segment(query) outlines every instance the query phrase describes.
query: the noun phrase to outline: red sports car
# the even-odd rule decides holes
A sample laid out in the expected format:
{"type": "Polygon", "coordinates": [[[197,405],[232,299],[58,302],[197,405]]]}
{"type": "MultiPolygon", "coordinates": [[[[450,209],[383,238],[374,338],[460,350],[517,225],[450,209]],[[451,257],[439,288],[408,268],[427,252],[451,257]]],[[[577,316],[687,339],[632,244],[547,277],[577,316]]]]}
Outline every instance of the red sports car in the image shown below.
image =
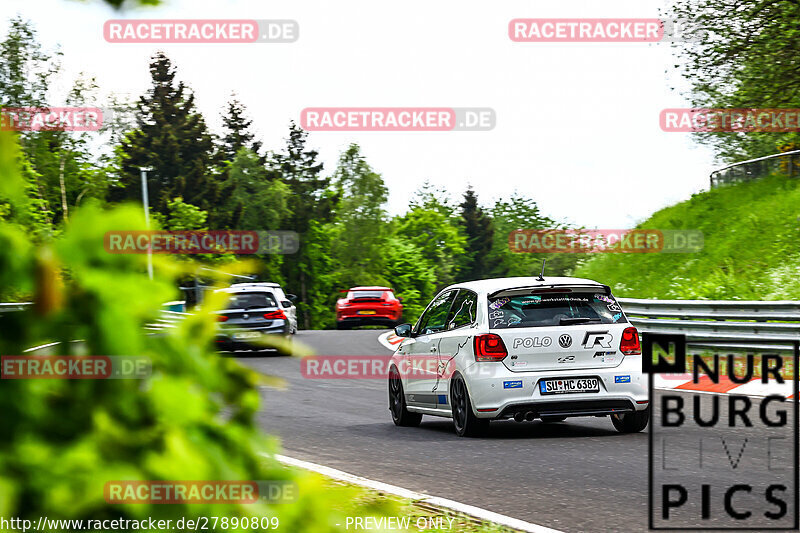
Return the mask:
{"type": "Polygon", "coordinates": [[[336,306],[337,329],[349,329],[354,326],[369,325],[384,325],[393,327],[401,322],[403,308],[400,299],[396,298],[391,288],[376,286],[366,286],[364,287],[354,287],[348,290],[342,290],[343,293],[347,293],[345,297],[337,301],[336,306]]]}

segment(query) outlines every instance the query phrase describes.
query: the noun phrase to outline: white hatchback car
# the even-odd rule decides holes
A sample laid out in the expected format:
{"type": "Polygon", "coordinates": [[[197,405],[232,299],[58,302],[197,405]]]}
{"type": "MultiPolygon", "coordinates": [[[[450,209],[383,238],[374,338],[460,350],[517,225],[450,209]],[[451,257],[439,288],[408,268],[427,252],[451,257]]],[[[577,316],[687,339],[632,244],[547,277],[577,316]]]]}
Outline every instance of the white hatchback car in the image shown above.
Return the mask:
{"type": "Polygon", "coordinates": [[[423,415],[451,417],[459,437],[480,434],[491,421],[512,418],[519,422],[540,419],[544,422],[555,422],[578,416],[610,416],[614,427],[621,432],[641,432],[649,423],[648,381],[642,371],[642,359],[638,331],[628,321],[608,286],[586,279],[558,277],[543,278],[517,277],[474,281],[453,285],[442,290],[428,306],[415,325],[403,324],[395,327],[395,333],[403,339],[392,358],[389,373],[390,412],[396,425],[417,426],[423,415]]]}

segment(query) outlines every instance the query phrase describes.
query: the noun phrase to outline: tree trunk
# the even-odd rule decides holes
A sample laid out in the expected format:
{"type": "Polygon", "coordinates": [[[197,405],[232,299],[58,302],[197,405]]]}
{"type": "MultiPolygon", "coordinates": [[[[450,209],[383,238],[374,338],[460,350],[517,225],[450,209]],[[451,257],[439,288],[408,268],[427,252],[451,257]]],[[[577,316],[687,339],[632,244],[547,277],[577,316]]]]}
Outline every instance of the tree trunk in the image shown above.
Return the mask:
{"type": "Polygon", "coordinates": [[[63,216],[65,223],[68,223],[68,207],[65,184],[64,177],[64,173],[65,161],[63,155],[62,155],[60,160],[59,179],[61,194],[62,204],[63,216]]]}

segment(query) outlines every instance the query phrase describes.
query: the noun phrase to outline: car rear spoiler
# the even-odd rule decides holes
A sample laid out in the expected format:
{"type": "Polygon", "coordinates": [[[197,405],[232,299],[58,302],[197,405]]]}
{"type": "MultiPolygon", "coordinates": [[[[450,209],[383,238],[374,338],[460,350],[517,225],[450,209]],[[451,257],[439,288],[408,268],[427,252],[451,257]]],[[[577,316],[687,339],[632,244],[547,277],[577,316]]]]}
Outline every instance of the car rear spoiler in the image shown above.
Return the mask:
{"type": "Polygon", "coordinates": [[[494,298],[498,296],[517,292],[528,291],[531,293],[535,293],[540,291],[545,292],[555,292],[555,290],[589,289],[600,290],[607,295],[611,295],[611,290],[609,286],[601,284],[556,284],[546,285],[529,286],[524,286],[502,289],[489,294],[488,298],[494,298]]]}

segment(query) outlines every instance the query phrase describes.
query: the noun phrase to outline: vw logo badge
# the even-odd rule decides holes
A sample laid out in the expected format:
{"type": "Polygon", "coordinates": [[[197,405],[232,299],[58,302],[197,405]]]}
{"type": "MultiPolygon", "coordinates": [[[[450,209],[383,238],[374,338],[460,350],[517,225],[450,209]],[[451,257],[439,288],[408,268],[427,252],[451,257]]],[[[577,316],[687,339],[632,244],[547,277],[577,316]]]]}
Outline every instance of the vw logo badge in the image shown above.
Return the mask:
{"type": "Polygon", "coordinates": [[[244,314],[243,317],[245,319],[249,319],[249,314],[244,314]]]}
{"type": "Polygon", "coordinates": [[[571,346],[572,342],[571,336],[567,334],[564,334],[559,337],[559,345],[563,348],[568,348],[571,346]]]}

